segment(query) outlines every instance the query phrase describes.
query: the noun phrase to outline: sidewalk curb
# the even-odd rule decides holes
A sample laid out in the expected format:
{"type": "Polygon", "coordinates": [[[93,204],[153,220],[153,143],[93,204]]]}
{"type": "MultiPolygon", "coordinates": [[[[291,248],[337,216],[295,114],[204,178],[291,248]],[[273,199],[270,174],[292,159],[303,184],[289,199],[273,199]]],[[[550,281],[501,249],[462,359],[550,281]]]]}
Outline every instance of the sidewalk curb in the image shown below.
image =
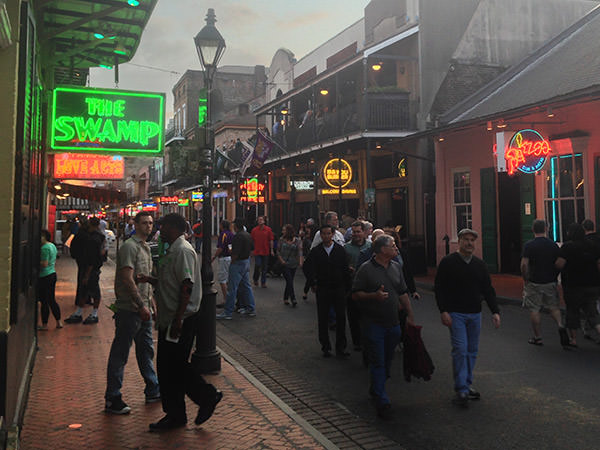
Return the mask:
{"type": "Polygon", "coordinates": [[[222,350],[221,348],[217,347],[223,358],[231,365],[262,393],[287,415],[300,426],[320,444],[326,449],[331,450],[336,450],[339,448],[335,445],[320,432],[310,424],[256,378],[233,358],[222,350]]]}

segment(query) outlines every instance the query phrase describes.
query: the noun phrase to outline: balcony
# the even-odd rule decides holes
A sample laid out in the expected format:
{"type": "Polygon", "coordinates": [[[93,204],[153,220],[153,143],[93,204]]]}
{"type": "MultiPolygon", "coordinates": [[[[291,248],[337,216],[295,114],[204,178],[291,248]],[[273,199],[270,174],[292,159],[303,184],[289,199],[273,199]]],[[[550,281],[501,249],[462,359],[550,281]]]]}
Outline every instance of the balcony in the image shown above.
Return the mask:
{"type": "Polygon", "coordinates": [[[397,131],[414,129],[415,119],[415,114],[411,113],[411,104],[408,93],[403,92],[397,93],[367,93],[360,102],[338,107],[332,111],[320,111],[314,116],[311,110],[303,112],[300,117],[288,119],[288,127],[275,126],[272,135],[274,140],[289,151],[294,151],[337,138],[347,136],[360,131],[397,131]]]}

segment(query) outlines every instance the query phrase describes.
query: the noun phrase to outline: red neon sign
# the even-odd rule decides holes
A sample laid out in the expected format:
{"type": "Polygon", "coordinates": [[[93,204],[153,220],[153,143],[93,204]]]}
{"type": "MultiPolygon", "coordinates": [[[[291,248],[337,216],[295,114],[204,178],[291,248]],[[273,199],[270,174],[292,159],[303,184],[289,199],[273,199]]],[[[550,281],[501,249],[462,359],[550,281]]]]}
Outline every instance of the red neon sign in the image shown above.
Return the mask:
{"type": "Polygon", "coordinates": [[[507,170],[509,175],[513,175],[518,170],[524,173],[534,173],[541,170],[551,149],[549,142],[542,137],[541,134],[534,130],[528,129],[517,132],[513,137],[505,154],[505,158],[507,163],[507,170]]]}
{"type": "Polygon", "coordinates": [[[161,204],[172,205],[177,205],[179,200],[178,196],[161,196],[160,198],[160,202],[161,204]]]}
{"type": "Polygon", "coordinates": [[[240,193],[240,202],[253,203],[265,203],[265,184],[258,182],[257,178],[251,178],[253,179],[248,179],[239,185],[240,193]]]}
{"type": "Polygon", "coordinates": [[[57,179],[89,179],[115,180],[124,178],[124,160],[121,156],[117,156],[90,154],[63,153],[54,155],[54,164],[53,177],[57,179]]]}

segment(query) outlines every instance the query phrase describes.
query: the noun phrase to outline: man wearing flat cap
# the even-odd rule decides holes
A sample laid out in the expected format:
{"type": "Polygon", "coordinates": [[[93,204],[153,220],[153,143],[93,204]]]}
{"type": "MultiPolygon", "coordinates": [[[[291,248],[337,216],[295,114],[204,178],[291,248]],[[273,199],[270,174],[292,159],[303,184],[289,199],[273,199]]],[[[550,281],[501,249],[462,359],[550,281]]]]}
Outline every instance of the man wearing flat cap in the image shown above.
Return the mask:
{"type": "Polygon", "coordinates": [[[477,356],[481,323],[481,301],[483,296],[492,314],[492,322],[496,328],[500,328],[500,317],[494,288],[485,262],[473,255],[478,232],[466,227],[458,232],[458,251],[444,257],[438,266],[434,287],[436,299],[441,315],[442,324],[449,328],[451,337],[455,398],[454,403],[464,408],[468,407],[469,400],[478,400],[481,394],[472,387],[473,371],[477,356]]]}

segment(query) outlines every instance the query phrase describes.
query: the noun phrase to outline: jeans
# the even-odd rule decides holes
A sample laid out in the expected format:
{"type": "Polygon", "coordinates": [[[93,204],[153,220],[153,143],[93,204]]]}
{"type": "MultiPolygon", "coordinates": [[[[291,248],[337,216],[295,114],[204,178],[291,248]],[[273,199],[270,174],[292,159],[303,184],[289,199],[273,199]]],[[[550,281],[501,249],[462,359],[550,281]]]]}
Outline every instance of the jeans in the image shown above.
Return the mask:
{"type": "Polygon", "coordinates": [[[389,398],[385,390],[385,382],[390,376],[391,363],[394,355],[395,349],[401,340],[401,327],[398,325],[391,327],[385,327],[375,324],[370,324],[367,328],[367,337],[369,366],[372,392],[376,397],[379,406],[391,403],[389,398]]]}
{"type": "Polygon", "coordinates": [[[181,334],[177,344],[166,340],[166,329],[159,329],[158,344],[157,367],[161,390],[161,399],[163,411],[174,420],[187,420],[185,400],[185,394],[199,406],[215,400],[216,390],[213,385],[206,382],[202,376],[194,371],[189,359],[195,336],[198,318],[198,314],[186,318],[183,322],[181,334]]]}
{"type": "Polygon", "coordinates": [[[316,294],[318,319],[318,333],[322,351],[327,351],[331,350],[331,346],[329,338],[328,323],[329,314],[331,307],[335,309],[337,323],[336,328],[336,352],[344,352],[347,344],[345,331],[346,327],[346,317],[345,312],[346,306],[345,302],[346,298],[346,291],[342,288],[337,288],[321,287],[317,286],[316,294]]]}
{"type": "Polygon", "coordinates": [[[58,322],[61,318],[61,313],[60,308],[55,299],[55,289],[57,278],[56,272],[38,279],[38,298],[41,304],[41,314],[42,324],[46,325],[48,322],[50,311],[51,310],[54,317],[58,322]]]}
{"type": "Polygon", "coordinates": [[[292,268],[284,267],[283,271],[283,275],[285,279],[286,283],[284,293],[284,300],[290,299],[294,302],[296,299],[294,289],[294,279],[296,268],[292,268]]]}
{"type": "Polygon", "coordinates": [[[236,298],[239,289],[241,294],[240,307],[244,307],[250,312],[255,311],[255,301],[249,278],[249,259],[241,260],[232,261],[229,268],[228,289],[224,310],[225,315],[231,315],[233,312],[236,298]]]}
{"type": "Polygon", "coordinates": [[[269,255],[255,255],[255,265],[253,275],[253,280],[256,285],[260,276],[262,285],[266,285],[266,276],[268,267],[269,255]]]}
{"type": "Polygon", "coordinates": [[[123,381],[124,368],[127,362],[131,345],[134,340],[138,367],[146,385],[144,391],[146,397],[157,396],[160,392],[157,375],[153,364],[154,352],[152,330],[152,320],[143,321],[137,312],[120,310],[115,313],[115,334],[110,351],[107,370],[107,386],[105,396],[107,400],[121,396],[121,389],[123,381]]]}
{"type": "Polygon", "coordinates": [[[453,371],[455,385],[454,388],[457,393],[468,392],[473,380],[473,371],[477,357],[479,340],[481,328],[481,313],[461,313],[451,312],[452,324],[450,329],[452,349],[453,371]]]}
{"type": "Polygon", "coordinates": [[[202,243],[203,239],[200,237],[195,237],[194,240],[195,238],[194,244],[195,242],[195,249],[197,253],[200,253],[202,247],[202,243]]]}

